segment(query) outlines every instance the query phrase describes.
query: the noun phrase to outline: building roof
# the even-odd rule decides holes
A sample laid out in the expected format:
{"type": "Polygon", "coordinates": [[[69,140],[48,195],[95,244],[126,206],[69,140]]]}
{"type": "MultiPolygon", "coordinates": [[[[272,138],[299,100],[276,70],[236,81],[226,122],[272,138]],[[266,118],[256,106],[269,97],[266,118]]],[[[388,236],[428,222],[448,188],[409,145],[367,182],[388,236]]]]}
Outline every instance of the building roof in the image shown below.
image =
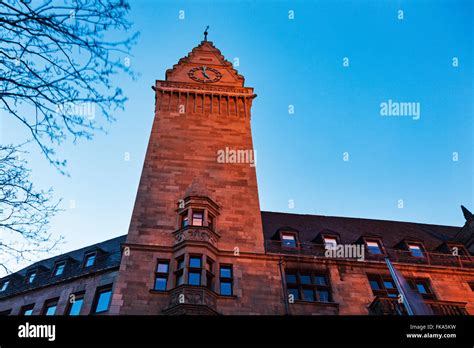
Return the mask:
{"type": "MultiPolygon", "coordinates": [[[[296,214],[273,212],[261,212],[263,226],[264,240],[275,239],[280,230],[296,232],[300,243],[314,243],[315,238],[322,233],[335,234],[339,237],[339,242],[343,244],[350,244],[355,242],[363,236],[370,236],[379,237],[386,247],[393,248],[405,239],[410,240],[420,240],[428,251],[433,251],[444,242],[451,240],[461,228],[459,227],[406,222],[354,218],[296,214]]],[[[125,242],[126,234],[118,237],[37,262],[4,278],[9,278],[13,284],[5,291],[0,293],[0,298],[31,289],[52,284],[119,266],[121,258],[121,244],[125,242]],[[84,255],[97,250],[96,262],[94,266],[89,268],[83,268],[84,255]],[[56,263],[64,260],[68,262],[62,275],[53,277],[52,273],[56,263]],[[38,271],[33,284],[26,284],[25,279],[29,271],[34,269],[38,271]]]]}
{"type": "Polygon", "coordinates": [[[299,242],[304,243],[311,243],[322,232],[337,234],[339,236],[341,244],[350,244],[356,242],[362,236],[376,236],[382,239],[385,246],[392,248],[405,239],[420,240],[428,251],[432,251],[444,242],[452,239],[462,227],[447,226],[417,223],[342,217],[337,217],[317,215],[309,215],[272,212],[262,212],[262,221],[265,240],[273,239],[278,230],[291,229],[298,231],[299,242]]]}
{"type": "Polygon", "coordinates": [[[75,250],[50,258],[39,261],[14,273],[3,278],[4,279],[10,279],[11,283],[6,290],[0,293],[0,298],[21,292],[44,286],[50,285],[70,279],[117,267],[120,265],[121,255],[121,245],[126,239],[126,235],[122,235],[114,238],[79,249],[75,250]],[[93,252],[97,253],[94,265],[88,268],[83,267],[83,263],[85,255],[93,252]],[[65,267],[63,273],[58,276],[52,276],[56,263],[66,261],[65,267]],[[36,275],[33,284],[27,284],[26,279],[27,274],[32,270],[36,270],[36,275]]]}

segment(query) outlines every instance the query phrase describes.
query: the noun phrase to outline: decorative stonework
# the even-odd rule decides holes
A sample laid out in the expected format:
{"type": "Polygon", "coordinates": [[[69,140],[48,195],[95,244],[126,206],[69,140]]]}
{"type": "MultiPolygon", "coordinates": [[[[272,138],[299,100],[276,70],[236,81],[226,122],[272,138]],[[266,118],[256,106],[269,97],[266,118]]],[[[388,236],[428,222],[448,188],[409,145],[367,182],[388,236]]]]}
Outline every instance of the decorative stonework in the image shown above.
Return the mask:
{"type": "Polygon", "coordinates": [[[195,286],[183,285],[173,290],[170,295],[168,308],[165,309],[166,312],[174,308],[175,312],[177,307],[182,306],[191,307],[189,306],[196,307],[201,306],[206,307],[214,311],[216,310],[216,301],[217,295],[208,289],[204,287],[200,286],[195,286]]]}
{"type": "Polygon", "coordinates": [[[188,227],[179,230],[173,233],[175,237],[175,245],[180,243],[184,241],[193,241],[206,242],[211,244],[217,248],[217,243],[220,238],[220,236],[217,232],[213,231],[207,227],[188,226],[188,227]]]}
{"type": "Polygon", "coordinates": [[[239,94],[244,94],[253,95],[253,88],[229,87],[205,85],[180,82],[157,81],[156,89],[172,89],[177,91],[181,91],[181,93],[185,93],[185,90],[195,91],[210,92],[222,93],[239,94]]]}

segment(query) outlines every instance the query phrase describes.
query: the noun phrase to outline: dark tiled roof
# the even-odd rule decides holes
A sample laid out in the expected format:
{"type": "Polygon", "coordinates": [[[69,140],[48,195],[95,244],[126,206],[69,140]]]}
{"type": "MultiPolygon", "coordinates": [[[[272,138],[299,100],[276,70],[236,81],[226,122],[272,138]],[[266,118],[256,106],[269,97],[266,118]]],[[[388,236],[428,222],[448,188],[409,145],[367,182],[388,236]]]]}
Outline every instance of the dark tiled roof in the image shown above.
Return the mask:
{"type": "Polygon", "coordinates": [[[316,215],[307,215],[271,212],[261,212],[265,240],[274,239],[275,234],[279,229],[286,228],[297,229],[299,241],[303,243],[311,243],[317,235],[325,230],[338,234],[340,239],[340,243],[345,244],[355,243],[361,236],[377,236],[381,238],[385,246],[392,248],[404,239],[416,239],[421,240],[428,251],[432,251],[444,242],[454,237],[461,227],[435,225],[416,223],[366,219],[358,218],[336,217],[316,215]]]}
{"type": "Polygon", "coordinates": [[[118,237],[66,253],[37,262],[19,271],[7,276],[1,279],[10,279],[10,283],[6,291],[0,293],[0,299],[20,292],[48,285],[107,269],[120,266],[121,256],[121,245],[126,239],[126,234],[118,237]],[[83,265],[84,255],[93,251],[97,251],[96,261],[92,267],[84,268],[83,265]],[[66,265],[62,274],[58,276],[52,276],[56,262],[66,261],[66,265]],[[37,274],[33,283],[28,285],[25,281],[25,277],[30,270],[37,270],[37,274]]]}

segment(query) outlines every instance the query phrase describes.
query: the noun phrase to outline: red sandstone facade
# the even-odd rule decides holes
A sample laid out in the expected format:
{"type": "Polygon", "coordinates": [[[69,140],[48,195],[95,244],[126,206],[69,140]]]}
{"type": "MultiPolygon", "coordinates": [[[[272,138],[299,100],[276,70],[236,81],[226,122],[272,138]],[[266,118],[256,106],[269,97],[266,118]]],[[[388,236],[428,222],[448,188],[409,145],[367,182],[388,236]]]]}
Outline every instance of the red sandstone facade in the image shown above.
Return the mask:
{"type": "MultiPolygon", "coordinates": [[[[403,308],[393,297],[395,291],[390,284],[390,274],[384,259],[387,255],[397,268],[418,290],[435,314],[474,314],[474,264],[470,256],[474,249],[474,217],[465,210],[466,224],[463,228],[384,221],[260,212],[255,167],[250,159],[254,156],[251,129],[251,107],[255,95],[252,87],[244,87],[244,79],[211,43],[205,40],[166,73],[166,79],[155,83],[155,116],[127,239],[114,241],[121,249],[121,261],[87,274],[77,274],[57,283],[44,282],[42,286],[0,297],[0,312],[20,315],[22,306],[34,303],[33,314],[40,314],[47,299],[58,298],[57,314],[67,314],[66,304],[69,294],[81,291],[87,295],[79,314],[89,314],[97,307],[98,297],[96,288],[111,286],[111,298],[104,313],[119,315],[140,314],[156,315],[163,314],[267,314],[271,315],[300,314],[330,315],[343,314],[403,314],[403,308]],[[331,237],[339,244],[363,245],[366,256],[364,262],[349,258],[329,258],[324,255],[324,245],[331,237]],[[236,151],[237,159],[218,157],[227,150],[236,151]],[[368,251],[370,243],[377,243],[381,254],[368,251]],[[418,245],[423,256],[413,256],[412,245],[418,245]],[[458,248],[460,253],[453,256],[451,248],[458,248]]],[[[45,266],[53,269],[58,261],[54,260],[45,266]]],[[[27,269],[19,277],[27,277],[27,269]]]]}

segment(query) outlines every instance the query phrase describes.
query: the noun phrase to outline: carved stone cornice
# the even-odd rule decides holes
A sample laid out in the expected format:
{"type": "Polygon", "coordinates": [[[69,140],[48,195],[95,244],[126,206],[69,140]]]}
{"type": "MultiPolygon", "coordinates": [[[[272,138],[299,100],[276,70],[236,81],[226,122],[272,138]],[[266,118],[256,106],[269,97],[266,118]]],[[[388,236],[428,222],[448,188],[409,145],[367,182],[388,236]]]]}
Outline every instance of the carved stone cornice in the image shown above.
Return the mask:
{"type": "Polygon", "coordinates": [[[217,248],[217,244],[221,236],[216,232],[205,226],[187,226],[172,233],[175,237],[174,246],[182,242],[189,241],[207,242],[217,248]]]}
{"type": "Polygon", "coordinates": [[[155,91],[181,93],[190,93],[207,94],[237,96],[241,97],[254,98],[257,96],[253,92],[253,88],[247,87],[222,86],[214,85],[207,85],[190,83],[182,82],[176,82],[164,81],[158,80],[155,87],[155,91]]]}

